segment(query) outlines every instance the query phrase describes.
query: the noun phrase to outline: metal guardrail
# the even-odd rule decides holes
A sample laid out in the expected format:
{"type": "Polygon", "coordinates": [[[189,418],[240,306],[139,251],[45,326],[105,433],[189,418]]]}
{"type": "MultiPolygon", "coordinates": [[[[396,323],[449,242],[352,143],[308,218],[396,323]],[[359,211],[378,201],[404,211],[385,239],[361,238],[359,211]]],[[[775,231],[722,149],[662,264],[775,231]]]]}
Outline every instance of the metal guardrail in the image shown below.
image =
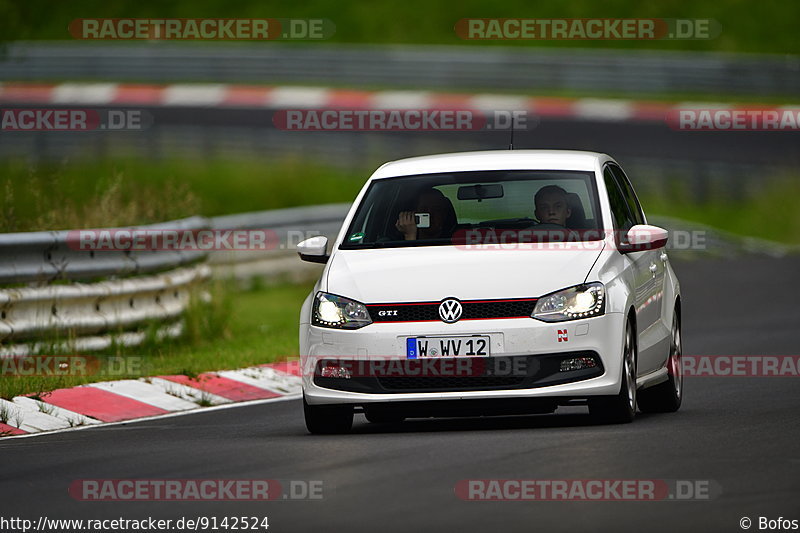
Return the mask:
{"type": "MultiPolygon", "coordinates": [[[[78,281],[90,280],[112,276],[122,276],[157,272],[204,260],[206,253],[201,251],[115,251],[89,252],[70,248],[68,236],[70,231],[49,231],[0,234],[0,285],[14,283],[48,283],[59,280],[78,281]]],[[[136,227],[142,229],[200,230],[209,228],[209,220],[202,217],[192,217],[186,219],[136,227]]]]}
{"type": "Polygon", "coordinates": [[[318,235],[325,235],[332,241],[337,235],[350,204],[331,204],[310,207],[302,207],[215,217],[211,219],[211,227],[215,229],[268,229],[276,233],[278,246],[272,250],[254,251],[221,251],[210,254],[208,263],[212,266],[214,278],[233,278],[246,285],[252,278],[287,276],[294,281],[308,279],[319,274],[321,266],[298,261],[294,246],[303,239],[318,235]]]}
{"type": "Polygon", "coordinates": [[[769,95],[796,95],[800,93],[800,56],[642,50],[605,50],[534,48],[468,45],[458,46],[302,44],[261,43],[257,44],[138,43],[18,42],[9,44],[0,60],[0,80],[134,80],[142,82],[198,81],[284,84],[296,83],[450,89],[511,89],[529,91],[610,91],[618,94],[687,93],[769,95]]]}
{"type": "Polygon", "coordinates": [[[297,278],[318,274],[320,266],[298,262],[293,247],[303,237],[320,234],[334,237],[349,207],[346,203],[249,213],[211,218],[198,217],[138,227],[142,229],[172,229],[191,230],[214,229],[269,229],[279,238],[274,249],[259,251],[212,252],[188,251],[84,251],[72,248],[68,244],[68,231],[0,234],[0,285],[22,285],[0,289],[0,344],[0,357],[42,351],[42,338],[71,338],[60,345],[79,350],[104,349],[114,342],[121,344],[138,344],[145,338],[142,332],[126,331],[145,323],[164,322],[160,335],[175,336],[181,333],[180,317],[190,303],[192,291],[211,277],[246,279],[256,276],[272,277],[287,273],[297,278]]]}
{"type": "Polygon", "coordinates": [[[2,313],[0,324],[0,340],[25,340],[39,338],[44,335],[83,335],[114,331],[121,331],[146,321],[166,321],[177,319],[189,303],[191,288],[198,285],[210,276],[210,269],[205,263],[189,267],[183,267],[155,275],[111,280],[88,284],[50,285],[42,287],[0,289],[0,306],[2,313]]]}

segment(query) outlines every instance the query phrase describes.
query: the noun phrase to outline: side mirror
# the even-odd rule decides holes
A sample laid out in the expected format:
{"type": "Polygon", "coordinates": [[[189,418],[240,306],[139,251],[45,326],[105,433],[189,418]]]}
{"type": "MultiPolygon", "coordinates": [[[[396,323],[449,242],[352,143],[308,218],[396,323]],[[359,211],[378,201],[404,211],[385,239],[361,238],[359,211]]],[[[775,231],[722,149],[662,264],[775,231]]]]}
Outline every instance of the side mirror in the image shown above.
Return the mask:
{"type": "Polygon", "coordinates": [[[324,236],[315,236],[298,243],[296,248],[301,259],[305,261],[326,264],[330,256],[327,253],[328,239],[324,236]]]}
{"type": "Polygon", "coordinates": [[[659,227],[650,225],[635,225],[628,230],[618,248],[621,253],[626,253],[656,249],[666,246],[668,239],[668,230],[659,227]]]}

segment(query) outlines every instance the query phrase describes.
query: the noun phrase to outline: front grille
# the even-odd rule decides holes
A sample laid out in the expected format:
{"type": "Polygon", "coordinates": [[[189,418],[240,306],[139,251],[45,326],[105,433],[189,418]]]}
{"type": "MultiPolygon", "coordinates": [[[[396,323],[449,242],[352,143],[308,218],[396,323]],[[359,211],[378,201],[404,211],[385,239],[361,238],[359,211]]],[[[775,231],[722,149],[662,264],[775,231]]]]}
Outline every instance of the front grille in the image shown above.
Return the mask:
{"type": "MultiPolygon", "coordinates": [[[[520,299],[473,300],[460,301],[464,312],[459,320],[491,319],[508,318],[526,318],[531,316],[537,300],[536,298],[522,298],[520,299]]],[[[441,321],[439,314],[439,308],[440,302],[422,302],[418,303],[392,303],[366,304],[373,322],[406,322],[429,321],[441,321]]]]}
{"type": "Polygon", "coordinates": [[[487,376],[476,376],[472,377],[385,377],[376,379],[380,386],[388,390],[439,390],[444,391],[451,390],[466,390],[504,388],[516,388],[524,382],[525,377],[487,376]]]}

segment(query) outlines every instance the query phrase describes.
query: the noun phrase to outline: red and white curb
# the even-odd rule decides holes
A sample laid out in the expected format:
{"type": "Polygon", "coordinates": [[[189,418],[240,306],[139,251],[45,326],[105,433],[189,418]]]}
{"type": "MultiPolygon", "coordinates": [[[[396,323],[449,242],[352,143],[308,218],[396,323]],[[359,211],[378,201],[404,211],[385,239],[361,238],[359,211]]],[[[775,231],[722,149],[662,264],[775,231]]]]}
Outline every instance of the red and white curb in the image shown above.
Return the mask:
{"type": "Polygon", "coordinates": [[[64,389],[59,389],[43,394],[40,400],[20,395],[10,400],[0,399],[0,436],[13,436],[155,417],[204,408],[254,400],[287,399],[299,397],[301,390],[300,368],[297,360],[240,369],[204,373],[196,376],[174,375],[95,383],[64,389]]]}
{"type": "MultiPolygon", "coordinates": [[[[436,110],[469,109],[489,112],[499,110],[509,111],[523,110],[545,117],[608,121],[663,121],[666,113],[677,107],[694,106],[698,104],[637,101],[617,99],[541,97],[497,94],[466,94],[402,90],[369,91],[297,86],[255,86],[220,84],[182,84],[160,85],[112,83],[65,83],[57,84],[1,83],[0,88],[0,104],[93,105],[103,106],[116,105],[129,106],[251,108],[280,109],[306,108],[389,109],[427,109],[436,110]]],[[[725,105],[704,103],[703,108],[725,105]]]]}

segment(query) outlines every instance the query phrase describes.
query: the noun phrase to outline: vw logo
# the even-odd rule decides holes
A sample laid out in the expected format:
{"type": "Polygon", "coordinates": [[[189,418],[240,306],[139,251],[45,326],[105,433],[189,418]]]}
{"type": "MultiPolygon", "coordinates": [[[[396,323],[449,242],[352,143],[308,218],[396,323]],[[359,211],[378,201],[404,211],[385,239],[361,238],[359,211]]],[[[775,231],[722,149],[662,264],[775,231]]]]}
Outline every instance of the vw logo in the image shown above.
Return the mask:
{"type": "Polygon", "coordinates": [[[453,323],[457,321],[461,318],[463,310],[461,303],[456,298],[448,298],[441,302],[438,309],[439,315],[442,321],[446,323],[453,323]]]}

